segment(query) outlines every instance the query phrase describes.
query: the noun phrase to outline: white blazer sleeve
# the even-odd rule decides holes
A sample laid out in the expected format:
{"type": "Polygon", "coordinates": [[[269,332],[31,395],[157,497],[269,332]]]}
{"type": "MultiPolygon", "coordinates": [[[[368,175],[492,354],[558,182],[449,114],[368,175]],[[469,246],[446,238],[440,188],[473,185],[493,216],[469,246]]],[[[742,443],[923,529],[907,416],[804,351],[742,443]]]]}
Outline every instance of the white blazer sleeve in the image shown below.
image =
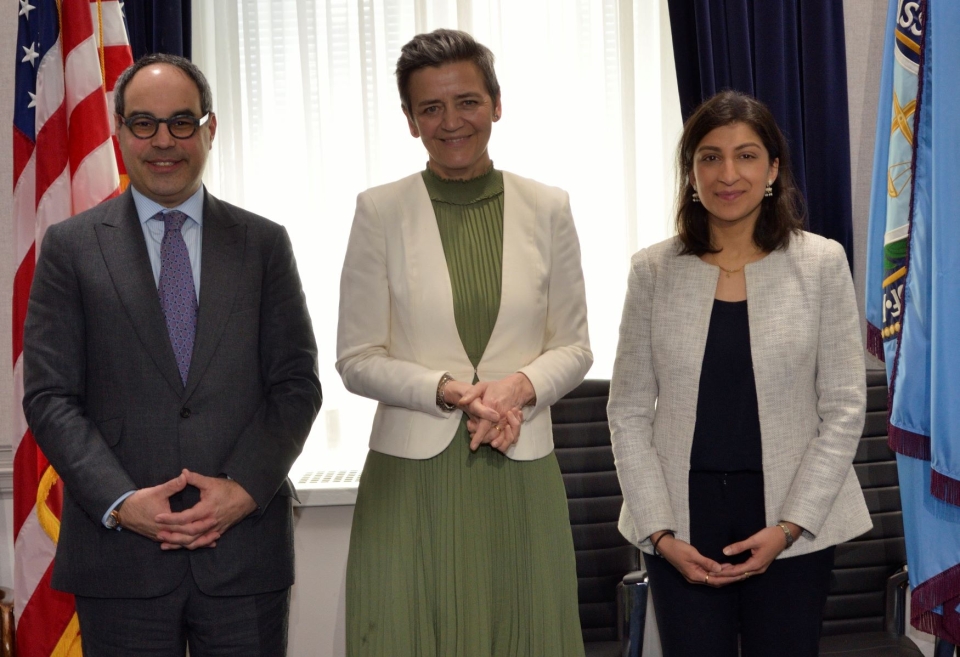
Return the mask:
{"type": "Polygon", "coordinates": [[[423,412],[439,417],[450,416],[436,405],[436,387],[444,371],[431,369],[414,362],[401,360],[391,356],[391,300],[387,269],[385,236],[381,217],[369,194],[365,192],[358,196],[357,207],[341,275],[336,367],[346,388],[351,392],[386,404],[423,412]]]}
{"type": "Polygon", "coordinates": [[[562,191],[562,197],[550,223],[551,254],[548,293],[548,305],[542,354],[519,370],[529,378],[536,393],[536,404],[524,412],[525,421],[531,420],[545,408],[549,407],[582,381],[593,362],[593,356],[589,343],[584,280],[582,271],[580,248],[567,193],[562,191]]]}

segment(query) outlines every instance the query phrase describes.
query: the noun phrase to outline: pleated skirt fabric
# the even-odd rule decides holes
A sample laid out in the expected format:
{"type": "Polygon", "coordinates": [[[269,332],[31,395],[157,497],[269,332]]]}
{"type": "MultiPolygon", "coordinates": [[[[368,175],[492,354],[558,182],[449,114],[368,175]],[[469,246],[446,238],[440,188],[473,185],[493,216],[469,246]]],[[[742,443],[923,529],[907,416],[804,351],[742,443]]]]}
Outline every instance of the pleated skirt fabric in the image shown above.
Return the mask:
{"type": "Polygon", "coordinates": [[[464,424],[443,453],[429,460],[411,460],[370,452],[363,470],[353,523],[347,572],[347,655],[353,657],[580,657],[584,654],[579,618],[574,552],[564,489],[555,454],[533,461],[513,461],[485,445],[472,454],[464,424]]]}

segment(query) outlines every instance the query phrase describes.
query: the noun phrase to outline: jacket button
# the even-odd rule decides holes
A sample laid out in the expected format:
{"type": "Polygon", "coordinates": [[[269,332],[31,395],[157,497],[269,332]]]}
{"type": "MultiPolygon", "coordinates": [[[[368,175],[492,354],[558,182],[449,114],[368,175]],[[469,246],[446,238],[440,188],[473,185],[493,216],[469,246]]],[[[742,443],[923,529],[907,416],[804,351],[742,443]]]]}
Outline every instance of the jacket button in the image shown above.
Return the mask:
{"type": "Polygon", "coordinates": [[[180,412],[180,417],[184,419],[186,419],[190,417],[191,413],[190,409],[186,407],[183,407],[180,412]]]}

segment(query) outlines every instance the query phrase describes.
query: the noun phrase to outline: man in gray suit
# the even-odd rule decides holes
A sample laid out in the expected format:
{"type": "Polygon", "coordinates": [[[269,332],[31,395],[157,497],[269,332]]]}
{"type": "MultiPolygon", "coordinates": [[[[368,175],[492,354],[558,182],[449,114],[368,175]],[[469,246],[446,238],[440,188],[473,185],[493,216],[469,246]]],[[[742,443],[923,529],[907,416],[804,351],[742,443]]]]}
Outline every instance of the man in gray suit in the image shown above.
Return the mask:
{"type": "Polygon", "coordinates": [[[201,175],[217,128],[209,85],[200,71],[186,59],[153,54],[136,62],[116,83],[116,128],[131,186],[124,194],[49,229],[42,243],[25,323],[23,407],[36,440],[65,483],[62,523],[52,579],[53,587],[75,594],[85,655],[183,655],[188,643],[191,655],[284,655],[293,569],[292,486],[286,475],[302,447],[321,405],[316,345],[289,238],[283,227],[212,197],[201,185],[201,175]]]}

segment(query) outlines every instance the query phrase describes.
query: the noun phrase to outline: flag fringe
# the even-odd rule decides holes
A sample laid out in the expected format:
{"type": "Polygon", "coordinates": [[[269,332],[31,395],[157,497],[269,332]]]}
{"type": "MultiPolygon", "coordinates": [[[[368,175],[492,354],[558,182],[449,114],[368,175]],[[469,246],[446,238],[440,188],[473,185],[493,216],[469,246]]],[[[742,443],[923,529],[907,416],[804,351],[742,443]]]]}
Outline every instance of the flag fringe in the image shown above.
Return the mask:
{"type": "Polygon", "coordinates": [[[908,430],[897,427],[890,422],[888,417],[888,445],[890,449],[899,454],[913,458],[929,461],[931,457],[930,438],[924,435],[912,432],[908,430]]]}
{"type": "Polygon", "coordinates": [[[956,645],[960,645],[960,621],[953,618],[946,618],[942,615],[932,611],[920,612],[915,612],[911,611],[911,625],[918,630],[925,633],[933,635],[956,645]]]}
{"type": "Polygon", "coordinates": [[[943,474],[932,468],[931,471],[931,492],[933,496],[945,502],[956,506],[960,506],[960,481],[947,475],[943,474]]]}
{"type": "Polygon", "coordinates": [[[78,615],[74,613],[51,654],[51,657],[82,657],[82,648],[78,615]]]}
{"type": "Polygon", "coordinates": [[[955,610],[960,603],[960,563],[920,583],[911,593],[911,624],[917,629],[934,635],[956,644],[960,644],[960,614],[955,610]],[[942,607],[942,614],[932,611],[938,607],[942,607]]]}
{"type": "Polygon", "coordinates": [[[885,354],[883,346],[883,339],[881,330],[876,327],[868,321],[867,326],[867,332],[866,347],[869,353],[881,361],[885,361],[885,354]]]}
{"type": "Polygon", "coordinates": [[[39,523],[44,531],[55,544],[59,542],[60,521],[56,514],[51,510],[46,503],[52,489],[56,485],[59,478],[52,466],[48,466],[45,471],[38,486],[36,500],[36,508],[39,523]]]}

